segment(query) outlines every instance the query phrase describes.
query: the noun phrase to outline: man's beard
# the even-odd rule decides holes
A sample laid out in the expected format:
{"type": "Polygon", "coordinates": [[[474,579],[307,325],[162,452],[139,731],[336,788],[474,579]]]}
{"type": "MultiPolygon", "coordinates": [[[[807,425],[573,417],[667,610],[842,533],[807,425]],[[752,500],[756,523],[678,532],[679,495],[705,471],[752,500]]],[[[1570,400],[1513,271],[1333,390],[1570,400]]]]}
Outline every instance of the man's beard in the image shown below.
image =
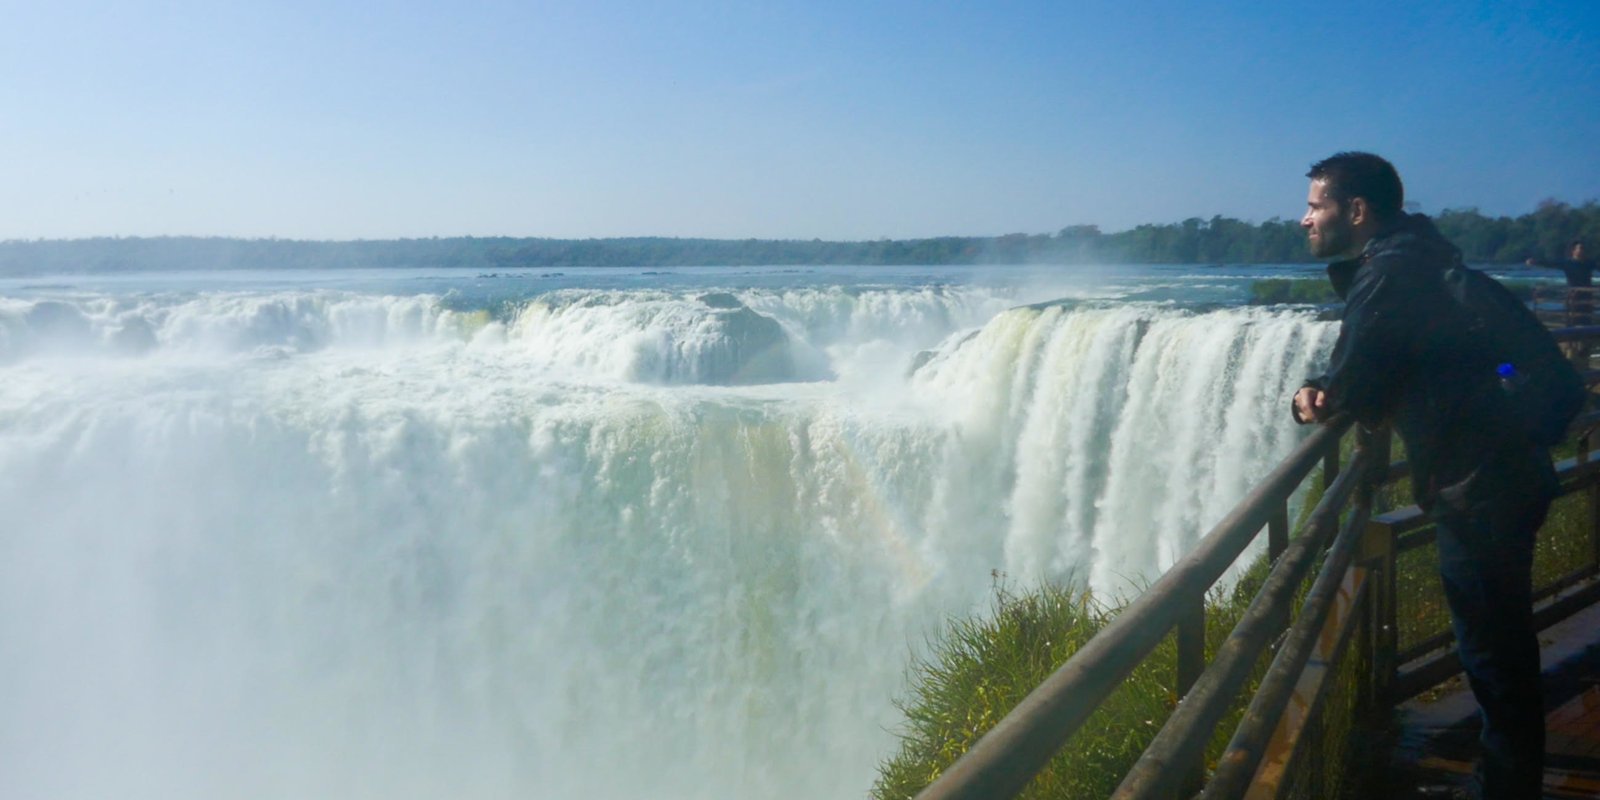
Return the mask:
{"type": "Polygon", "coordinates": [[[1318,258],[1338,258],[1342,256],[1350,249],[1351,237],[1348,230],[1335,229],[1330,227],[1317,231],[1318,237],[1314,238],[1308,237],[1308,247],[1313,257],[1318,258]]]}

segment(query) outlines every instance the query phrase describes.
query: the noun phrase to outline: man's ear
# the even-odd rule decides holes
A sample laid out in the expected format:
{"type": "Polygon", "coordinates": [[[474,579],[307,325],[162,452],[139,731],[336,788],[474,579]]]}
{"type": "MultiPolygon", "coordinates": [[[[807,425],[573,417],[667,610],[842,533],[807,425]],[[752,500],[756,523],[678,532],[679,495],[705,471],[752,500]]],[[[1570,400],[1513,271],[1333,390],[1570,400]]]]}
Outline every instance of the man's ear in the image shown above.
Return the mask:
{"type": "Polygon", "coordinates": [[[1364,197],[1357,196],[1348,200],[1348,205],[1349,223],[1353,226],[1359,226],[1370,219],[1370,208],[1367,201],[1364,197]]]}

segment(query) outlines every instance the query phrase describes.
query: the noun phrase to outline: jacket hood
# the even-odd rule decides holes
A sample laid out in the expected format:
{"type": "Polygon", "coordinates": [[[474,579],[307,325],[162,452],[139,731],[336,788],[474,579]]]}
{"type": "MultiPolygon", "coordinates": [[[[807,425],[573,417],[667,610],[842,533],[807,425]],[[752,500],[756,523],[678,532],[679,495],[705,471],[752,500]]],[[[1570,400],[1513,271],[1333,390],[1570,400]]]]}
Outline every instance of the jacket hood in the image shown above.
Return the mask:
{"type": "Polygon", "coordinates": [[[1403,256],[1410,269],[1444,269],[1460,261],[1460,251],[1441,234],[1431,219],[1423,214],[1403,214],[1396,222],[1385,228],[1367,242],[1361,254],[1355,258],[1329,265],[1328,274],[1336,292],[1342,297],[1346,295],[1357,270],[1371,260],[1382,257],[1403,256]]]}

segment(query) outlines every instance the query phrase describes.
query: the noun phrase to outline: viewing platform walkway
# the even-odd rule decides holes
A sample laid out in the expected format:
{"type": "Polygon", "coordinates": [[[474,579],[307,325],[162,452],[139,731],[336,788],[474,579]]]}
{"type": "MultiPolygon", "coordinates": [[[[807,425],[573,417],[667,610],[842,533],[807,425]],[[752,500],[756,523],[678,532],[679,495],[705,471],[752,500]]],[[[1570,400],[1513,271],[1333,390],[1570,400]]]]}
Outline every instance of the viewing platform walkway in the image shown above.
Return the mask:
{"type": "MultiPolygon", "coordinates": [[[[1540,637],[1546,699],[1546,764],[1544,798],[1600,798],[1600,606],[1591,606],[1543,632],[1540,637]]],[[[1459,675],[1435,688],[1396,707],[1393,722],[1396,738],[1391,742],[1387,776],[1374,792],[1379,797],[1436,797],[1444,787],[1465,787],[1473,767],[1479,730],[1476,703],[1459,675]]]]}

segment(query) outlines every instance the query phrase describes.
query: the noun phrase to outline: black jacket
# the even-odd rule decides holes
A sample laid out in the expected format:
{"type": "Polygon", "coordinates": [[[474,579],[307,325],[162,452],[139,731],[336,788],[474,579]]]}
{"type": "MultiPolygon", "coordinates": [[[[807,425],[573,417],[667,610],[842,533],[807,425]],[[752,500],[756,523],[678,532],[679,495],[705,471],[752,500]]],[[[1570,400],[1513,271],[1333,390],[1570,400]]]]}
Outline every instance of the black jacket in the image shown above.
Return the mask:
{"type": "Polygon", "coordinates": [[[1549,261],[1539,260],[1532,261],[1535,266],[1543,267],[1562,271],[1566,278],[1566,282],[1569,287],[1591,287],[1593,283],[1593,273],[1600,268],[1600,264],[1593,260],[1558,259],[1549,261]]]}
{"type": "Polygon", "coordinates": [[[1467,315],[1445,291],[1442,272],[1460,260],[1460,254],[1424,215],[1408,215],[1368,242],[1359,258],[1329,265],[1328,274],[1336,292],[1345,300],[1340,330],[1327,373],[1306,383],[1326,391],[1332,412],[1347,411],[1364,425],[1391,421],[1402,439],[1411,468],[1415,500],[1425,509],[1439,513],[1464,512],[1496,498],[1550,499],[1558,486],[1546,451],[1512,432],[1492,358],[1466,336],[1467,315]]]}

